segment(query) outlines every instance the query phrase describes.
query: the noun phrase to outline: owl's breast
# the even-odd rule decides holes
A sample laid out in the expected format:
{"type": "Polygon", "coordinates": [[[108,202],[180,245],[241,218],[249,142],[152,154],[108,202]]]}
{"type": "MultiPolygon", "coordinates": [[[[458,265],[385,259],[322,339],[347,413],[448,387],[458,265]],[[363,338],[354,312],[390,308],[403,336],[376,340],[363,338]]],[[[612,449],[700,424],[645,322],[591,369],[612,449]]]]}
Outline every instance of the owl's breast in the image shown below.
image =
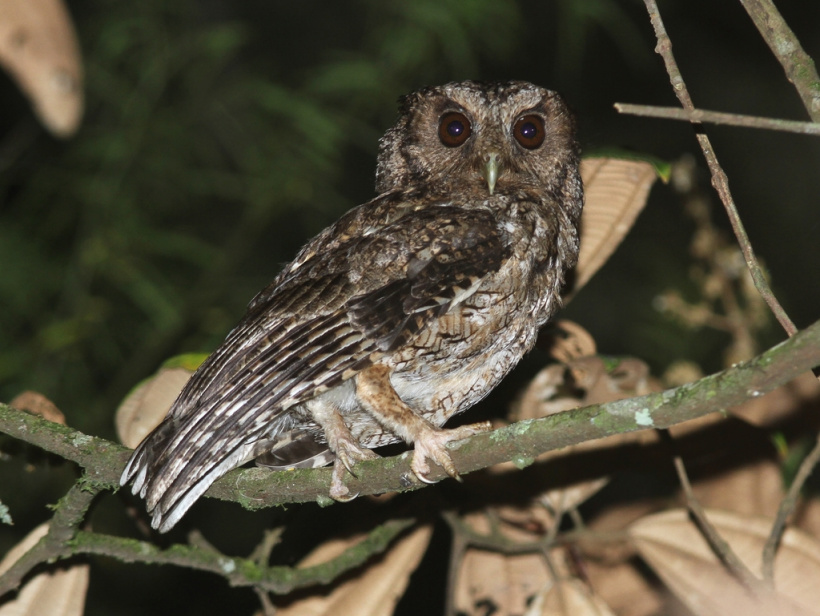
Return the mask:
{"type": "Polygon", "coordinates": [[[442,425],[452,416],[467,409],[485,397],[515,366],[534,343],[544,313],[555,311],[555,277],[532,276],[532,264],[524,260],[508,259],[498,272],[488,276],[472,295],[432,322],[414,338],[388,358],[387,362],[393,369],[391,381],[396,391],[405,402],[436,425],[442,425]],[[541,288],[533,288],[534,280],[541,288]]]}

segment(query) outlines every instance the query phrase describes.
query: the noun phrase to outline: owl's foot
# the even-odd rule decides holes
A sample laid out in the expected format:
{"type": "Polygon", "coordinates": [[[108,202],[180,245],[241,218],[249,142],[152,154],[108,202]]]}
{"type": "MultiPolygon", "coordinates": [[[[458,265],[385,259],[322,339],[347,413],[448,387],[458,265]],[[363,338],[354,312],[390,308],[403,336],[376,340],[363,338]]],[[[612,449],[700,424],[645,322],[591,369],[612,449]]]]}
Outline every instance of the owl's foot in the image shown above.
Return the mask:
{"type": "Polygon", "coordinates": [[[306,403],[315,421],[322,427],[328,445],[335,456],[329,496],[335,500],[342,501],[349,501],[355,498],[358,494],[351,494],[349,489],[344,485],[344,479],[347,473],[356,477],[353,469],[356,463],[363,460],[373,459],[379,456],[369,449],[359,445],[337,409],[319,398],[306,403]]]}
{"type": "Polygon", "coordinates": [[[429,480],[430,466],[427,460],[431,460],[440,466],[453,478],[460,481],[460,477],[446,448],[447,443],[460,440],[491,429],[488,421],[449,429],[440,429],[429,426],[416,435],[411,469],[418,479],[426,483],[435,483],[435,480],[429,480]]]}
{"type": "Polygon", "coordinates": [[[440,429],[415,412],[401,399],[392,386],[390,379],[390,370],[387,366],[376,364],[360,372],[356,378],[356,394],[363,407],[384,426],[406,442],[414,444],[415,449],[411,466],[413,473],[423,482],[431,484],[429,459],[440,466],[452,477],[458,479],[459,475],[446,448],[447,443],[460,440],[489,429],[491,424],[486,422],[449,429],[440,429]]]}
{"type": "Polygon", "coordinates": [[[368,449],[359,447],[348,430],[346,435],[336,439],[336,458],[334,464],[329,496],[335,500],[345,502],[352,500],[359,494],[352,494],[344,483],[344,479],[348,473],[354,477],[358,477],[353,469],[356,463],[365,460],[374,459],[380,456],[368,449]]]}

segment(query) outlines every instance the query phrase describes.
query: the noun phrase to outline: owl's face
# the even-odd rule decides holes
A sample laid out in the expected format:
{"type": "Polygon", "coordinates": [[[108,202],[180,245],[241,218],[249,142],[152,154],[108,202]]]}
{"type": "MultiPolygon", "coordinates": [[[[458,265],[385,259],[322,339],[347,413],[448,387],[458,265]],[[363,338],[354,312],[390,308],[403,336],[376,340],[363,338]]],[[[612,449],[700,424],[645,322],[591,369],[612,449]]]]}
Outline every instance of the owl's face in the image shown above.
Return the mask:
{"type": "Polygon", "coordinates": [[[557,189],[564,181],[568,165],[577,164],[578,154],[573,116],[557,93],[523,82],[512,82],[488,84],[467,81],[419,90],[402,99],[400,120],[382,137],[377,172],[377,189],[380,193],[412,187],[449,190],[457,186],[459,190],[472,189],[480,194],[507,194],[523,188],[557,189]]]}

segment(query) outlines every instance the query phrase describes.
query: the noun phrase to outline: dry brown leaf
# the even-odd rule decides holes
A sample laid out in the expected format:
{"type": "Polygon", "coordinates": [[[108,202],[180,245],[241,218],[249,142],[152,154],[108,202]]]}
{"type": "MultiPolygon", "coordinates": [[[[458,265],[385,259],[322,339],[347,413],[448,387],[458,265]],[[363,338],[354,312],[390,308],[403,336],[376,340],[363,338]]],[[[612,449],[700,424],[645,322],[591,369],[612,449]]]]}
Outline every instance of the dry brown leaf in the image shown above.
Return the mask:
{"type": "Polygon", "coordinates": [[[607,260],[621,242],[646,203],[649,191],[657,176],[654,168],[649,162],[602,157],[582,159],[580,170],[585,188],[585,204],[582,216],[580,253],[573,288],[565,295],[565,302],[580,289],[607,260]]]}
{"type": "MultiPolygon", "coordinates": [[[[410,576],[414,572],[427,548],[433,530],[429,524],[417,528],[397,541],[382,558],[365,566],[359,575],[337,585],[326,595],[314,595],[277,609],[276,616],[389,616],[406,589],[410,576]]],[[[323,563],[342,554],[345,550],[361,541],[363,536],[331,540],[319,546],[300,563],[301,568],[323,563]]]]}
{"type": "Polygon", "coordinates": [[[83,111],[83,73],[80,52],[70,17],[61,0],[4,0],[0,5],[0,62],[14,79],[31,102],[38,117],[50,132],[59,137],[68,137],[77,130],[83,111]]]}
{"type": "Polygon", "coordinates": [[[128,447],[135,448],[162,420],[192,374],[191,370],[179,367],[161,368],[156,375],[139,384],[122,402],[116,412],[115,422],[117,433],[122,443],[128,447]]]}
{"type": "Polygon", "coordinates": [[[774,460],[766,459],[748,463],[713,476],[696,479],[693,485],[694,494],[700,503],[707,508],[731,511],[738,514],[759,516],[773,518],[785,493],[781,469],[774,460]]]}
{"type": "MultiPolygon", "coordinates": [[[[545,333],[547,338],[544,345],[552,357],[563,364],[578,358],[597,354],[597,347],[591,334],[578,324],[566,319],[560,319],[552,323],[545,333]]],[[[542,342],[539,338],[539,349],[542,342]]]]}
{"type": "Polygon", "coordinates": [[[488,535],[494,531],[510,542],[531,543],[542,540],[553,523],[553,516],[542,507],[519,507],[511,505],[503,505],[496,507],[489,507],[485,510],[464,514],[460,520],[474,532],[481,535],[488,535]],[[492,519],[488,516],[492,515],[492,519]]]}
{"type": "MultiPolygon", "coordinates": [[[[26,582],[14,599],[0,606],[0,616],[82,616],[84,608],[89,578],[89,567],[85,564],[78,564],[66,568],[56,569],[38,574],[26,582]]],[[[17,560],[37,543],[48,532],[48,524],[42,524],[36,528],[8,552],[0,563],[0,576],[9,569],[17,560]]]]}
{"type": "Polygon", "coordinates": [[[559,515],[578,507],[608,484],[611,479],[607,476],[581,482],[562,488],[547,491],[540,495],[537,500],[544,504],[559,515]]]}
{"type": "MultiPolygon", "coordinates": [[[[537,374],[511,410],[510,416],[512,421],[539,418],[581,406],[612,401],[660,390],[660,385],[650,377],[648,366],[640,360],[629,358],[622,359],[614,365],[597,356],[588,356],[575,359],[565,364],[552,364],[537,374]]],[[[596,493],[609,481],[606,476],[544,492],[536,500],[548,506],[559,516],[577,506],[596,493]]],[[[654,430],[616,435],[545,453],[536,458],[541,462],[556,457],[583,451],[614,449],[622,445],[638,442],[655,442],[658,438],[654,430]]],[[[489,473],[496,474],[512,471],[514,464],[501,464],[489,469],[489,473]]]]}
{"type": "Polygon", "coordinates": [[[53,402],[43,395],[37,392],[27,390],[17,395],[8,405],[40,416],[52,422],[66,425],[65,416],[53,402]]]}
{"type": "Polygon", "coordinates": [[[566,385],[568,375],[566,366],[562,364],[551,364],[540,371],[530,382],[522,394],[520,399],[513,404],[510,411],[510,421],[519,421],[529,419],[545,417],[581,406],[581,398],[566,385]]]}
{"type": "Polygon", "coordinates": [[[669,614],[663,610],[666,597],[664,592],[660,585],[654,585],[630,562],[621,563],[616,565],[606,565],[587,560],[585,564],[585,571],[592,587],[600,598],[619,616],[654,616],[658,614],[669,614]]]}
{"type": "Polygon", "coordinates": [[[525,616],[615,616],[614,612],[607,605],[602,598],[595,594],[580,580],[569,578],[559,581],[537,595],[525,616]]]}
{"type": "Polygon", "coordinates": [[[798,504],[792,518],[792,524],[796,527],[810,534],[816,538],[820,538],[820,498],[815,496],[807,499],[798,504]]]}
{"type": "Polygon", "coordinates": [[[525,390],[520,401],[515,406],[511,414],[514,421],[544,417],[558,412],[592,404],[600,404],[662,390],[658,381],[651,378],[648,366],[641,360],[633,358],[623,358],[613,365],[597,355],[575,358],[564,365],[552,364],[538,373],[525,390]]]}
{"type": "MultiPolygon", "coordinates": [[[[673,510],[643,518],[631,526],[630,533],[641,556],[675,594],[697,614],[702,616],[749,615],[777,615],[782,616],[820,614],[820,609],[820,543],[802,531],[788,529],[784,535],[775,562],[775,593],[752,596],[727,570],[714,554],[684,510],[673,510]]],[[[712,509],[706,512],[708,519],[744,564],[756,575],[760,574],[763,547],[770,531],[772,522],[764,518],[736,514],[712,509]]]]}
{"type": "Polygon", "coordinates": [[[665,371],[661,378],[662,382],[666,388],[671,388],[681,386],[698,380],[705,375],[699,365],[694,362],[686,360],[679,360],[672,363],[665,371]]]}
{"type": "Polygon", "coordinates": [[[472,548],[466,551],[462,559],[458,574],[454,597],[455,612],[469,616],[480,616],[491,613],[495,616],[510,616],[523,614],[533,597],[550,582],[551,578],[543,557],[536,554],[508,555],[472,548]]]}

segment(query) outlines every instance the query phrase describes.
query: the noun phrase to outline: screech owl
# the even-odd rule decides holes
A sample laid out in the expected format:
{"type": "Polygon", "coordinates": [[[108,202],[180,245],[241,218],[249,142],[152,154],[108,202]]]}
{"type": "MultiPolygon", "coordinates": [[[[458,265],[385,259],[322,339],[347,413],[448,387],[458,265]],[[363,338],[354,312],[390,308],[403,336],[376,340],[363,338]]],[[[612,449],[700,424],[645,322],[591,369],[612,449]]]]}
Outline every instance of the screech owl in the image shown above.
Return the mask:
{"type": "Polygon", "coordinates": [[[402,98],[399,121],[381,138],[376,177],[377,198],[353,209],[311,241],[249,305],[246,316],[193,375],[163,421],[135,450],[120,479],[123,485],[133,480],[133,492],[145,498],[154,528],[167,532],[218,477],[255,458],[275,468],[320,466],[334,461],[330,495],[339,500],[349,497],[343,478],[357,461],[376,456],[370,449],[401,440],[414,445],[412,471],[426,481],[431,461],[458,476],[445,444],[477,432],[476,425],[442,430],[441,425],[485,397],[534,344],[538,330],[558,309],[564,276],[577,260],[583,194],[573,116],[558,94],[525,82],[481,83],[469,81],[422,89],[402,98]]]}

